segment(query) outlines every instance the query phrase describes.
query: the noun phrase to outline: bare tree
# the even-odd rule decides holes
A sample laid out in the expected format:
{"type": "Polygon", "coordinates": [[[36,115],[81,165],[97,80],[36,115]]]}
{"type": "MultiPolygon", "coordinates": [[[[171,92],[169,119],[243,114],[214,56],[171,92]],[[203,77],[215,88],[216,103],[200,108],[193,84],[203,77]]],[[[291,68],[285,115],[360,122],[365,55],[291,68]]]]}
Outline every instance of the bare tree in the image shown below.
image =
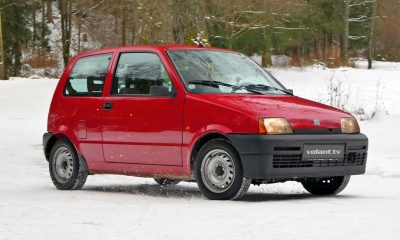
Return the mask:
{"type": "Polygon", "coordinates": [[[368,44],[367,56],[368,64],[368,69],[372,69],[372,64],[374,53],[374,45],[373,47],[374,40],[375,22],[377,11],[377,7],[378,5],[376,1],[372,2],[372,15],[370,21],[370,26],[368,44]]]}
{"type": "Polygon", "coordinates": [[[171,3],[171,12],[173,20],[172,28],[173,38],[173,42],[180,44],[187,43],[187,40],[193,38],[200,30],[205,30],[204,19],[204,15],[202,2],[198,0],[186,1],[188,0],[173,0],[171,3]]]}
{"type": "Polygon", "coordinates": [[[344,0],[344,19],[343,44],[342,49],[344,62],[347,63],[348,59],[349,45],[349,26],[350,8],[350,1],[352,0],[344,0]]]}
{"type": "Polygon", "coordinates": [[[58,0],[58,7],[60,12],[61,18],[61,26],[62,40],[61,38],[62,44],[62,53],[64,64],[66,67],[68,63],[70,58],[71,37],[72,25],[72,0],[58,0]]]}

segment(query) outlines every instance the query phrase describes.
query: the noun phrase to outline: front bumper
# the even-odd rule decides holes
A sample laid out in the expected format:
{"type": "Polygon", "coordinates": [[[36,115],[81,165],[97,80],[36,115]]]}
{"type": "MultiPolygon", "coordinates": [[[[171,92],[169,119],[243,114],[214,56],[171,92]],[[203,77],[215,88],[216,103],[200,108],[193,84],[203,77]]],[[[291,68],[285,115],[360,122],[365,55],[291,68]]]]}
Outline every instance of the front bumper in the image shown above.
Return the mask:
{"type": "Polygon", "coordinates": [[[316,134],[272,135],[248,134],[230,134],[228,136],[240,154],[243,166],[244,173],[244,177],[252,179],[263,180],[268,180],[294,178],[317,177],[336,176],[355,175],[365,173],[368,145],[368,138],[362,134],[316,134]],[[320,159],[308,160],[302,158],[304,144],[345,144],[345,155],[344,159],[320,159]]]}

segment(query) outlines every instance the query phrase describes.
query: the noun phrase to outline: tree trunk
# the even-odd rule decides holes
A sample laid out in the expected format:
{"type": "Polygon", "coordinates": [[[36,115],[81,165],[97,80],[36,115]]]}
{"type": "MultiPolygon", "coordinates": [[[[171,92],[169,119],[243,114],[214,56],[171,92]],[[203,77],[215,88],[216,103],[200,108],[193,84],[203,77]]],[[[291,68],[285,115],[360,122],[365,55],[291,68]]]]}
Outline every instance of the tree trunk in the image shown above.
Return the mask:
{"type": "Polygon", "coordinates": [[[374,39],[375,21],[375,17],[377,10],[377,3],[376,1],[370,4],[372,4],[372,14],[370,24],[370,29],[368,47],[368,54],[367,58],[368,62],[368,69],[372,69],[372,64],[374,53],[374,48],[373,43],[374,45],[374,39]]]}
{"type": "Polygon", "coordinates": [[[59,7],[61,18],[61,22],[62,44],[62,52],[64,64],[64,66],[67,66],[70,56],[71,35],[72,21],[72,4],[71,0],[59,0],[59,7]]]}
{"type": "Polygon", "coordinates": [[[266,67],[271,66],[271,54],[268,48],[267,50],[266,47],[263,52],[262,59],[262,67],[266,67]]]}
{"type": "Polygon", "coordinates": [[[122,46],[126,46],[127,44],[127,12],[125,8],[124,7],[123,11],[121,31],[122,36],[121,38],[121,42],[122,46]]]}
{"type": "Polygon", "coordinates": [[[3,33],[3,18],[2,11],[0,11],[0,80],[8,80],[7,67],[7,63],[4,55],[5,49],[4,50],[3,33]]]}
{"type": "Polygon", "coordinates": [[[54,23],[53,17],[52,6],[52,0],[47,0],[46,3],[46,15],[47,23],[54,23]]]}
{"type": "Polygon", "coordinates": [[[227,44],[227,48],[229,49],[233,49],[233,36],[230,37],[226,40],[228,41],[227,44]]]}
{"type": "Polygon", "coordinates": [[[131,32],[131,45],[135,45],[136,39],[136,22],[134,22],[132,23],[131,32]]]}
{"type": "Polygon", "coordinates": [[[36,5],[34,4],[32,4],[32,29],[32,55],[34,55],[36,51],[37,39],[37,34],[36,11],[36,5]]]}
{"type": "Polygon", "coordinates": [[[344,0],[344,27],[342,53],[343,51],[343,59],[345,64],[347,64],[348,60],[349,42],[349,24],[350,6],[350,0],[344,0]]]}
{"type": "Polygon", "coordinates": [[[318,55],[318,59],[321,61],[323,61],[323,52],[321,40],[317,40],[318,55]]]}
{"type": "Polygon", "coordinates": [[[41,19],[41,26],[40,43],[40,47],[39,54],[42,56],[44,53],[45,45],[46,27],[46,19],[45,4],[45,0],[42,0],[41,3],[41,14],[42,12],[41,19]]]}
{"type": "Polygon", "coordinates": [[[177,44],[184,44],[187,37],[189,33],[197,33],[196,21],[196,9],[199,5],[197,0],[188,1],[186,0],[175,0],[172,2],[173,24],[172,30],[173,34],[173,41],[177,44]]]}
{"type": "Polygon", "coordinates": [[[71,41],[72,23],[72,0],[68,0],[68,6],[67,17],[68,21],[67,36],[67,47],[65,51],[65,67],[68,63],[70,58],[70,49],[71,41]]]}
{"type": "Polygon", "coordinates": [[[138,22],[139,24],[136,36],[134,40],[134,44],[132,45],[137,45],[142,43],[142,36],[143,26],[143,22],[142,17],[139,17],[139,21],[138,22]]]}
{"type": "Polygon", "coordinates": [[[14,61],[13,72],[13,76],[19,76],[20,74],[22,64],[21,61],[21,45],[19,41],[16,41],[14,44],[13,49],[14,61]]]}
{"type": "Polygon", "coordinates": [[[82,22],[82,16],[78,16],[78,53],[82,52],[81,51],[81,29],[82,25],[81,20],[82,22]]]}
{"type": "Polygon", "coordinates": [[[297,47],[297,53],[299,60],[300,66],[303,66],[304,62],[302,61],[304,60],[303,57],[303,47],[299,45],[297,47]]]}
{"type": "Polygon", "coordinates": [[[266,29],[264,28],[262,33],[263,33],[264,44],[262,58],[262,64],[261,62],[262,67],[266,67],[271,66],[271,55],[270,51],[271,45],[271,40],[269,34],[268,34],[266,29]]]}
{"type": "Polygon", "coordinates": [[[329,50],[328,37],[329,36],[325,35],[324,50],[324,61],[327,62],[329,61],[329,50]]]}
{"type": "Polygon", "coordinates": [[[115,10],[114,19],[114,30],[115,34],[118,34],[118,10],[115,10]]]}
{"type": "Polygon", "coordinates": [[[183,34],[184,30],[182,24],[182,16],[178,14],[174,14],[173,21],[173,30],[172,28],[173,36],[173,40],[175,44],[182,44],[183,42],[183,34]]]}
{"type": "Polygon", "coordinates": [[[332,35],[330,41],[330,53],[331,59],[335,59],[336,57],[336,43],[334,42],[335,36],[332,35]]]}
{"type": "Polygon", "coordinates": [[[335,57],[336,59],[340,59],[341,58],[341,54],[340,47],[341,49],[340,39],[338,35],[336,35],[336,39],[335,50],[335,57]]]}

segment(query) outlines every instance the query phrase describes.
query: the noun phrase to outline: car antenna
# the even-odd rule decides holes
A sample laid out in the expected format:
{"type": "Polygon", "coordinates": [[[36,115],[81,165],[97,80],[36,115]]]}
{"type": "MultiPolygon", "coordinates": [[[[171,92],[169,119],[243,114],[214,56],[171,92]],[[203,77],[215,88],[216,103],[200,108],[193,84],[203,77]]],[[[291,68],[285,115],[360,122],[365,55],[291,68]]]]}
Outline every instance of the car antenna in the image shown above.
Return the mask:
{"type": "Polygon", "coordinates": [[[201,33],[197,33],[197,34],[196,38],[192,39],[192,42],[198,46],[199,47],[204,47],[207,45],[203,42],[202,35],[201,33]]]}

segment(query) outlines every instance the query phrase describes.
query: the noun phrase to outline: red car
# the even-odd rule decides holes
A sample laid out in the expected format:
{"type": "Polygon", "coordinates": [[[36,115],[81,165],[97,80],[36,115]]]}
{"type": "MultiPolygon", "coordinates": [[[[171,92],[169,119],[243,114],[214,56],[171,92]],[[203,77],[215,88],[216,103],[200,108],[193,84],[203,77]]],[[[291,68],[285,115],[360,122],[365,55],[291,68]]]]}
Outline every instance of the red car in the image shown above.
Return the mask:
{"type": "Polygon", "coordinates": [[[176,184],[180,181],[196,181],[202,193],[209,199],[240,199],[252,184],[298,181],[312,194],[324,195],[337,194],[349,183],[350,175],[364,174],[366,166],[368,138],[360,132],[357,121],[349,113],[318,103],[297,97],[266,71],[243,54],[222,49],[175,45],[171,46],[144,46],[112,48],[80,54],[72,59],[63,74],[55,91],[48,116],[48,132],[43,135],[44,152],[49,164],[51,179],[58,189],[78,189],[83,186],[89,174],[120,174],[154,178],[158,184],[176,184]]]}

